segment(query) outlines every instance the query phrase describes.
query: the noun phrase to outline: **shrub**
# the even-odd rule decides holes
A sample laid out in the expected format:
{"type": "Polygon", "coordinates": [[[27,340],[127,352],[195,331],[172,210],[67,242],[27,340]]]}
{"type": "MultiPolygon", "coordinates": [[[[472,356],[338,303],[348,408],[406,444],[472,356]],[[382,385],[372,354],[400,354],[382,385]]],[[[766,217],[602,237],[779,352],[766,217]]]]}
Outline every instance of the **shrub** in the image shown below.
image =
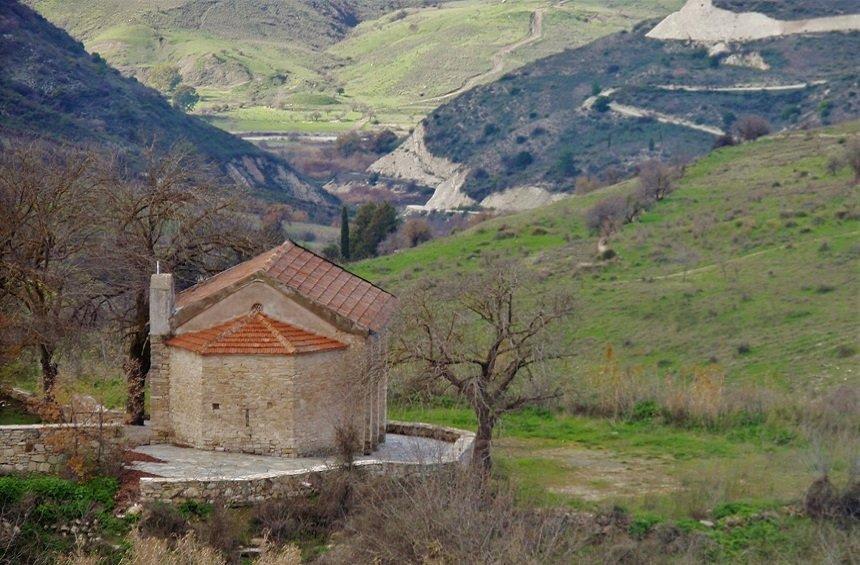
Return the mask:
{"type": "Polygon", "coordinates": [[[839,497],[836,490],[831,483],[827,475],[823,475],[811,484],[806,493],[804,500],[804,508],[807,515],[813,518],[834,518],[837,512],[837,506],[839,502],[839,497]]]}
{"type": "Polygon", "coordinates": [[[735,141],[734,137],[730,134],[725,134],[716,138],[714,142],[713,147],[715,149],[722,147],[732,146],[735,145],[735,141]]]}
{"type": "Polygon", "coordinates": [[[506,161],[507,167],[509,172],[521,171],[531,165],[534,161],[533,155],[528,151],[521,151],[507,158],[506,161]]]}
{"type": "Polygon", "coordinates": [[[398,480],[389,478],[368,481],[360,486],[356,498],[356,507],[345,523],[343,537],[328,556],[329,562],[374,562],[384,555],[384,561],[394,563],[514,563],[569,562],[577,540],[576,529],[572,527],[565,513],[537,512],[517,506],[513,490],[507,485],[482,480],[461,470],[445,470],[422,476],[398,480]]]}
{"type": "Polygon", "coordinates": [[[340,525],[350,510],[354,502],[353,491],[353,474],[338,472],[325,474],[316,479],[313,492],[285,499],[272,499],[259,503],[253,508],[252,517],[254,522],[267,537],[279,543],[302,538],[312,538],[330,535],[340,525]]]}
{"type": "Polygon", "coordinates": [[[180,510],[171,504],[160,502],[153,502],[145,505],[139,527],[141,533],[146,536],[151,536],[159,538],[177,538],[186,534],[189,530],[189,524],[187,520],[180,510]]]}
{"type": "Polygon", "coordinates": [[[740,138],[746,141],[750,141],[755,140],[771,132],[771,127],[768,121],[763,117],[755,115],[749,115],[740,119],[736,125],[736,129],[740,138]]]}
{"type": "Polygon", "coordinates": [[[846,145],[845,152],[845,161],[851,168],[854,174],[854,179],[855,183],[860,183],[860,140],[855,139],[846,145]]]}
{"type": "Polygon", "coordinates": [[[593,105],[593,109],[599,113],[603,113],[607,112],[610,108],[610,101],[608,97],[604,96],[598,96],[595,101],[593,105]]]}
{"type": "Polygon", "coordinates": [[[670,168],[658,161],[653,160],[642,163],[639,167],[639,186],[635,197],[643,204],[661,200],[674,190],[673,182],[674,172],[670,168]]]}
{"type": "Polygon", "coordinates": [[[197,538],[206,545],[220,552],[225,558],[230,559],[240,545],[240,537],[242,530],[242,526],[228,510],[224,503],[215,503],[208,514],[207,520],[195,524],[194,530],[197,538]]]}

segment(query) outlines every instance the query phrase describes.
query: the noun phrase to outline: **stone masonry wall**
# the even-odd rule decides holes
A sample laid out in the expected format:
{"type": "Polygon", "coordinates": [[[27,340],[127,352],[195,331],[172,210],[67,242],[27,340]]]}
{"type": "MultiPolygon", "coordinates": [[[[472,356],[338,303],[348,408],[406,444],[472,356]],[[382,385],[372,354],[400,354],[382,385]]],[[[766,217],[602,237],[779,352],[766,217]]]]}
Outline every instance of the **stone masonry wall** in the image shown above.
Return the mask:
{"type": "MultiPolygon", "coordinates": [[[[291,497],[311,490],[321,475],[338,470],[336,466],[321,465],[317,467],[287,472],[258,474],[238,479],[230,479],[202,476],[198,479],[180,479],[145,477],[140,479],[140,496],[142,501],[178,502],[192,500],[212,502],[217,501],[233,505],[243,505],[273,498],[291,497]]],[[[432,463],[423,463],[371,460],[357,461],[356,465],[367,471],[388,476],[404,476],[457,465],[464,466],[470,463],[474,441],[474,434],[461,430],[418,423],[390,422],[387,429],[388,433],[428,437],[452,443],[451,455],[446,460],[432,463]]]]}
{"type": "Polygon", "coordinates": [[[33,424],[0,426],[0,473],[24,472],[29,473],[46,473],[54,471],[65,458],[59,447],[65,443],[63,437],[71,433],[78,433],[81,441],[89,442],[91,448],[96,448],[98,436],[107,441],[122,441],[121,426],[114,424],[103,426],[100,432],[98,425],[77,426],[70,424],[33,424]]]}
{"type": "Polygon", "coordinates": [[[170,408],[169,419],[173,436],[178,443],[194,446],[201,446],[203,442],[203,423],[202,362],[202,358],[195,353],[173,347],[169,349],[169,402],[170,408]]]}
{"type": "Polygon", "coordinates": [[[295,357],[295,366],[298,376],[294,389],[295,431],[299,455],[308,456],[332,453],[336,446],[336,428],[352,426],[360,433],[363,442],[367,432],[365,416],[369,412],[367,392],[356,376],[350,372],[350,360],[361,354],[358,346],[354,345],[348,350],[295,357]]]}
{"type": "Polygon", "coordinates": [[[170,436],[172,432],[172,425],[170,419],[170,390],[169,386],[170,364],[170,348],[163,344],[164,336],[150,335],[151,366],[147,376],[150,389],[150,422],[154,432],[164,437],[170,436]]]}
{"type": "Polygon", "coordinates": [[[285,356],[250,355],[229,355],[225,356],[207,356],[203,358],[203,382],[202,411],[203,427],[201,448],[260,454],[291,455],[296,454],[296,440],[294,430],[294,383],[303,376],[297,372],[293,357],[285,356]]]}

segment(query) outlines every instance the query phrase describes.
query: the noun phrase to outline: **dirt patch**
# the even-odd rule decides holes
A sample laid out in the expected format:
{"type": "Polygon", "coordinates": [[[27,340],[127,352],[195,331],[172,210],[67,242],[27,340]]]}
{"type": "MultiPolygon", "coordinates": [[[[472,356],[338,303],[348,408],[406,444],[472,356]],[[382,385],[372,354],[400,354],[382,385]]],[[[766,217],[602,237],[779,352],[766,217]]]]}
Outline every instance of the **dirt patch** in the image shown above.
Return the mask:
{"type": "Polygon", "coordinates": [[[542,478],[542,484],[550,492],[567,495],[588,501],[595,501],[638,496],[649,493],[663,493],[679,490],[681,486],[677,479],[669,475],[667,462],[656,459],[645,459],[620,456],[610,451],[588,449],[576,445],[535,449],[534,443],[526,440],[504,439],[499,444],[503,453],[510,457],[524,457],[545,459],[556,463],[555,468],[562,469],[542,478]]]}
{"type": "Polygon", "coordinates": [[[860,15],[846,15],[787,21],[778,20],[761,13],[751,12],[736,13],[713,6],[712,0],[689,0],[680,10],[669,15],[647,34],[647,37],[664,40],[687,40],[707,42],[724,42],[728,41],[741,42],[788,35],[845,31],[860,29],[860,15]]]}

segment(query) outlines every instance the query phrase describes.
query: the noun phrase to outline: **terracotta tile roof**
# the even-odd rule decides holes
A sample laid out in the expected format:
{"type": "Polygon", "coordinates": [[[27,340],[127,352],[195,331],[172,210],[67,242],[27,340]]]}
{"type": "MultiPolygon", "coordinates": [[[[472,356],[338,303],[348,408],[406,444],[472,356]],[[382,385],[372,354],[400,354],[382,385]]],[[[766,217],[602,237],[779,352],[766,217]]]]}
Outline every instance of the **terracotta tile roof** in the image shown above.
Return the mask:
{"type": "Polygon", "coordinates": [[[330,338],[315,334],[269,317],[259,312],[253,312],[247,315],[208,329],[178,335],[167,340],[166,344],[196,352],[202,355],[260,354],[277,355],[293,355],[347,348],[345,344],[330,338]]]}
{"type": "Polygon", "coordinates": [[[396,299],[393,295],[289,240],[283,244],[254,258],[213,276],[182,292],[177,297],[176,307],[182,308],[201,300],[235,283],[251,277],[256,274],[266,274],[310,301],[350,320],[361,327],[374,331],[381,330],[395,307],[396,299]]]}

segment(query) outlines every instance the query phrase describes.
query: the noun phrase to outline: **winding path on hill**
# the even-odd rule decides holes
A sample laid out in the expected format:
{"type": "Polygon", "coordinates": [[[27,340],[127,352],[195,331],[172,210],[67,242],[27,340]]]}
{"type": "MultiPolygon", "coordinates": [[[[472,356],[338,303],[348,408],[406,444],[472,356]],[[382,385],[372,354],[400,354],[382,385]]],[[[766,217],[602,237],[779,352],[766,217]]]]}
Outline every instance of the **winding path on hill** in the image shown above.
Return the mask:
{"type": "Polygon", "coordinates": [[[658,85],[656,88],[663,90],[689,92],[749,92],[772,91],[783,91],[802,90],[810,87],[826,84],[827,80],[818,80],[809,82],[780,85],[768,85],[758,84],[738,85],[725,87],[678,85],[669,84],[665,85],[658,85]]]}
{"type": "Polygon", "coordinates": [[[716,136],[720,136],[725,135],[725,132],[717,127],[698,124],[691,121],[654,111],[642,108],[620,104],[612,102],[608,107],[613,111],[624,116],[637,118],[644,117],[651,118],[663,123],[672,124],[704,132],[716,136]]]}
{"type": "Polygon", "coordinates": [[[459,88],[445,94],[416,102],[421,104],[440,101],[460,95],[503,71],[506,57],[517,50],[541,39],[543,35],[543,18],[546,8],[538,8],[532,14],[529,33],[523,40],[505,46],[492,55],[492,64],[491,69],[470,78],[459,88]]]}
{"type": "MultiPolygon", "coordinates": [[[[618,114],[626,117],[635,118],[640,118],[645,117],[654,119],[662,123],[667,123],[701,131],[718,137],[726,134],[722,130],[716,127],[699,124],[684,119],[643,108],[620,104],[613,102],[609,102],[609,109],[618,114]]],[[[616,87],[601,91],[599,94],[591,96],[584,101],[580,107],[582,110],[591,110],[598,98],[602,98],[609,97],[617,91],[616,87]]]]}

